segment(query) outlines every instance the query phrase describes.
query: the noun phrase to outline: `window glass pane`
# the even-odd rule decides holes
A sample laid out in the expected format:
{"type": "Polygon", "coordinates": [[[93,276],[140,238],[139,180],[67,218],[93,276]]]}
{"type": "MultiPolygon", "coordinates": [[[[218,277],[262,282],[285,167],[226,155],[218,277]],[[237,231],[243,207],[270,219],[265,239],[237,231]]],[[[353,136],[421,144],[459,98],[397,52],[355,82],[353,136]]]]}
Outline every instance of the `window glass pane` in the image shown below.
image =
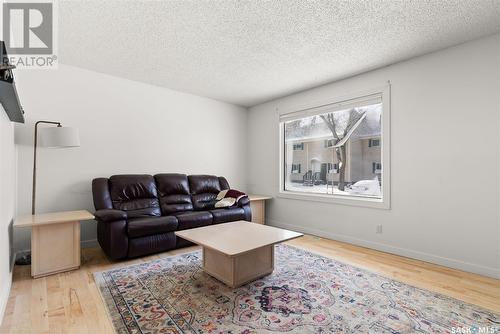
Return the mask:
{"type": "Polygon", "coordinates": [[[283,180],[285,191],[309,193],[332,194],[344,196],[357,196],[371,198],[382,198],[382,166],[381,145],[383,141],[381,137],[382,103],[373,103],[352,108],[327,112],[323,109],[320,114],[311,115],[301,118],[283,122],[284,130],[283,146],[285,155],[283,180]]]}

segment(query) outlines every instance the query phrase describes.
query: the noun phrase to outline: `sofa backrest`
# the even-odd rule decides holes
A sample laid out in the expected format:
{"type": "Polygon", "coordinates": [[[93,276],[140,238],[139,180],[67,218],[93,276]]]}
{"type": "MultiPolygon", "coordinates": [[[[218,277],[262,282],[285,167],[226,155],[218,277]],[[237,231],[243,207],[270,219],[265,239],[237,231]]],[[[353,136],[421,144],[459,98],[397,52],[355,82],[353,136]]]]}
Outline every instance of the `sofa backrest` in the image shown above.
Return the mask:
{"type": "Polygon", "coordinates": [[[184,211],[192,211],[193,209],[191,198],[189,183],[187,175],[183,174],[167,173],[169,174],[158,174],[154,176],[156,182],[162,215],[168,215],[184,211]]]}
{"type": "Polygon", "coordinates": [[[154,179],[151,175],[114,175],[109,178],[109,192],[113,208],[119,210],[126,211],[129,218],[148,216],[160,216],[161,214],[156,185],[154,179]]]}
{"type": "Polygon", "coordinates": [[[218,176],[219,182],[221,189],[222,190],[230,189],[229,183],[228,182],[226,178],[220,176],[219,178],[218,176]]]}
{"type": "Polygon", "coordinates": [[[225,178],[211,175],[190,175],[171,173],[152,175],[114,175],[109,178],[97,178],[93,180],[92,187],[94,203],[96,210],[107,209],[116,209],[126,211],[129,218],[148,216],[168,215],[186,211],[205,210],[212,207],[218,193],[222,190],[229,189],[229,184],[225,178]]]}
{"type": "Polygon", "coordinates": [[[221,187],[221,183],[219,177],[211,175],[188,175],[189,184],[191,192],[194,210],[204,210],[209,207],[213,207],[214,202],[217,195],[221,190],[229,188],[226,180],[223,186],[225,187],[227,184],[227,188],[226,188],[221,187]]]}

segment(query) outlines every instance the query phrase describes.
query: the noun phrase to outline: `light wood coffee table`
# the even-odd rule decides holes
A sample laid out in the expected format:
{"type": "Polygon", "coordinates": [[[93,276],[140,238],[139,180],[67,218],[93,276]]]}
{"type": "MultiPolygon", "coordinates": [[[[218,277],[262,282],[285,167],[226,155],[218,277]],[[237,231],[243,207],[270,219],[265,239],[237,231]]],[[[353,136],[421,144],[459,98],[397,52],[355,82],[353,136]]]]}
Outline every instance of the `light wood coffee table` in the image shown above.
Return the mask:
{"type": "Polygon", "coordinates": [[[234,222],[214,225],[175,232],[177,236],[197,244],[203,247],[203,270],[229,286],[234,288],[269,274],[274,270],[274,245],[289,240],[303,236],[303,234],[269,226],[251,223],[244,221],[234,222]]]}

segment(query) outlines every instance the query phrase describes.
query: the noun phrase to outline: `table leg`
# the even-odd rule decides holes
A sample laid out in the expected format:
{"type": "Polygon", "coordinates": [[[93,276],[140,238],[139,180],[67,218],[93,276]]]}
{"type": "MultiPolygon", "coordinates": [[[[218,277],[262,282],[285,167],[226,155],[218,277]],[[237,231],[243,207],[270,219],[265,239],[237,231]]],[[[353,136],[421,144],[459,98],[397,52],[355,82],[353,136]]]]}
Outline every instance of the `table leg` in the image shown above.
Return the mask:
{"type": "Polygon", "coordinates": [[[227,255],[209,248],[203,248],[203,270],[212,276],[218,279],[231,287],[237,287],[272,273],[274,269],[274,246],[270,245],[255,249],[251,251],[235,256],[231,257],[227,255]]]}

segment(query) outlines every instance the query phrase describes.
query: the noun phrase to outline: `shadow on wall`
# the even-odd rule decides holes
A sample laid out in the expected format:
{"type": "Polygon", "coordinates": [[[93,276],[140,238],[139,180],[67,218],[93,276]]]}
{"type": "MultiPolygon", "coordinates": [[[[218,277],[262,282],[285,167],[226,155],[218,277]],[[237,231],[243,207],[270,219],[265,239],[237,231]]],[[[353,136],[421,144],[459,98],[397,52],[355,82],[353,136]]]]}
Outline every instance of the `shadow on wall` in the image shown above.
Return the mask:
{"type": "MultiPolygon", "coordinates": [[[[51,178],[46,176],[47,170],[49,167],[46,159],[50,152],[44,152],[45,148],[40,147],[37,187],[37,213],[78,210],[88,210],[94,213],[94,208],[91,189],[91,184],[92,180],[97,175],[79,175],[83,178],[79,180],[71,180],[69,175],[64,178],[64,182],[52,182],[51,178]]],[[[27,120],[27,124],[15,124],[14,141],[17,146],[22,147],[23,151],[27,158],[31,158],[33,149],[34,130],[35,122],[27,120]]],[[[12,256],[19,256],[26,253],[31,247],[31,230],[26,228],[16,228],[14,231],[9,225],[9,234],[12,256]]],[[[18,209],[18,214],[29,214],[31,207],[31,181],[32,165],[26,167],[23,174],[30,179],[25,185],[25,191],[20,194],[22,198],[18,198],[22,202],[18,209]]],[[[82,222],[81,239],[88,242],[96,239],[96,231],[95,221],[82,222]]],[[[32,164],[32,160],[28,163],[32,164]]]]}
{"type": "MultiPolygon", "coordinates": [[[[61,211],[82,210],[87,210],[94,213],[94,209],[91,188],[92,177],[89,176],[88,180],[83,180],[64,185],[59,189],[47,189],[47,184],[38,184],[37,193],[37,213],[61,211]],[[57,196],[43,196],[44,192],[53,192],[63,195],[57,196]]],[[[16,228],[15,231],[11,231],[12,228],[9,224],[9,242],[12,242],[13,252],[17,252],[17,257],[27,252],[31,247],[31,228],[16,228]]],[[[81,240],[88,242],[96,239],[96,222],[93,220],[81,222],[81,240]]]]}
{"type": "Polygon", "coordinates": [[[15,261],[14,256],[14,246],[13,225],[14,221],[12,219],[8,226],[8,230],[9,248],[9,271],[12,271],[14,262],[15,261]]]}
{"type": "MultiPolygon", "coordinates": [[[[89,177],[88,180],[81,180],[67,184],[59,185],[56,190],[53,188],[49,191],[60,195],[47,197],[42,200],[37,200],[37,209],[40,208],[40,212],[44,208],[50,208],[50,211],[60,211],[83,210],[87,210],[93,213],[94,209],[91,185],[93,177],[89,177]]],[[[40,188],[47,185],[41,185],[40,184],[37,193],[37,199],[40,194],[49,190],[40,188]]]]}
{"type": "Polygon", "coordinates": [[[27,146],[33,147],[34,125],[34,123],[30,122],[28,122],[24,124],[15,124],[14,139],[16,145],[27,146]]]}

